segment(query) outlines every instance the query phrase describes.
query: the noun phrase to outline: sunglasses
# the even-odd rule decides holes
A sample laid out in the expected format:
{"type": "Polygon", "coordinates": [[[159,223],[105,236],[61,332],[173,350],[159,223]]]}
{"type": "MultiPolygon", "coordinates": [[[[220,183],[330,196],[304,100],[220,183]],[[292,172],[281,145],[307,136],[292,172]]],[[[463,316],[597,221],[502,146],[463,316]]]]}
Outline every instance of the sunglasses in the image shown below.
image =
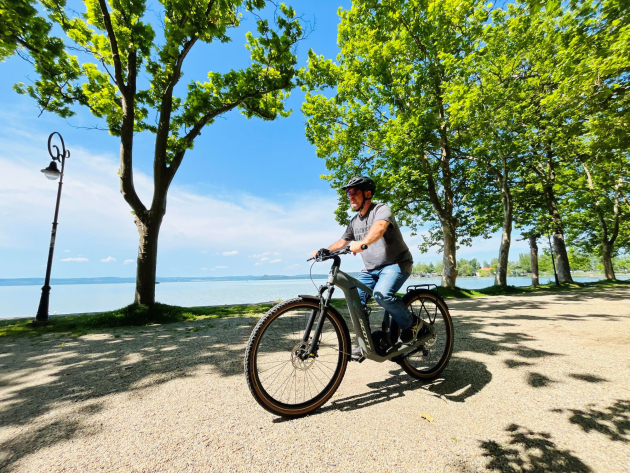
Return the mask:
{"type": "Polygon", "coordinates": [[[346,190],[346,194],[349,196],[353,196],[357,194],[362,190],[358,189],[355,189],[351,188],[351,189],[346,190]]]}

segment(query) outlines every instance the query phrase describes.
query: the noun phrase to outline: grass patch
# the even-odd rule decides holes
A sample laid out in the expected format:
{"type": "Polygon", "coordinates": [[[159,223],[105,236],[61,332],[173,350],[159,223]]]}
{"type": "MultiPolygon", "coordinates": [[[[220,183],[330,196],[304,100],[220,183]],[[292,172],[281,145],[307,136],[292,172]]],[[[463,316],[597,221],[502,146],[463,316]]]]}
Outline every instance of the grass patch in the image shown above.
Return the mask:
{"type": "Polygon", "coordinates": [[[156,303],[153,307],[133,304],[118,310],[103,313],[68,316],[51,317],[48,325],[35,327],[30,325],[31,320],[27,319],[0,321],[0,337],[27,335],[41,335],[45,333],[68,332],[75,336],[83,335],[94,329],[106,329],[133,326],[143,326],[155,324],[163,324],[196,320],[210,318],[220,318],[238,316],[247,316],[265,313],[273,304],[241,305],[218,307],[201,307],[189,308],[156,303]]]}
{"type": "Polygon", "coordinates": [[[616,281],[600,280],[600,281],[584,283],[562,283],[558,286],[553,283],[544,284],[536,286],[491,286],[486,288],[473,290],[456,287],[453,289],[439,287],[439,294],[446,299],[452,299],[482,297],[505,295],[515,295],[533,293],[547,293],[568,291],[586,288],[609,288],[630,285],[630,281],[616,281]]]}
{"type": "MultiPolygon", "coordinates": [[[[84,335],[93,330],[181,322],[205,319],[259,315],[270,309],[274,304],[239,305],[216,307],[200,307],[188,308],[157,303],[151,307],[133,304],[118,310],[96,314],[52,317],[48,325],[36,327],[30,325],[31,319],[0,320],[0,337],[28,335],[42,335],[48,333],[70,333],[74,336],[84,335]]],[[[513,286],[494,286],[474,290],[458,288],[451,289],[439,287],[439,294],[446,299],[453,299],[525,294],[532,293],[548,293],[577,290],[588,288],[597,289],[630,286],[630,281],[601,281],[586,283],[564,283],[557,287],[553,283],[536,286],[517,287],[513,286]]],[[[334,307],[342,309],[347,307],[345,299],[334,299],[330,302],[334,307]]],[[[195,332],[202,329],[193,326],[189,332],[195,332]]],[[[114,334],[114,338],[120,338],[121,334],[114,334]]],[[[207,328],[214,327],[210,323],[207,328]]]]}

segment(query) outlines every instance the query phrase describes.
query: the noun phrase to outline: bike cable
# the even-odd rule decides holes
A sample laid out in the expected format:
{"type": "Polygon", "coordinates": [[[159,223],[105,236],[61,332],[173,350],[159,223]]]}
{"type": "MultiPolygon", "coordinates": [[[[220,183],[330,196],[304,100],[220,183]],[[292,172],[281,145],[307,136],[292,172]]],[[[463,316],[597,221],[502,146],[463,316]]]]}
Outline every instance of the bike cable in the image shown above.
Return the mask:
{"type": "Polygon", "coordinates": [[[312,275],[312,269],[313,265],[318,261],[316,260],[314,260],[310,267],[309,274],[311,281],[315,288],[318,293],[319,290],[314,282],[312,275]]]}

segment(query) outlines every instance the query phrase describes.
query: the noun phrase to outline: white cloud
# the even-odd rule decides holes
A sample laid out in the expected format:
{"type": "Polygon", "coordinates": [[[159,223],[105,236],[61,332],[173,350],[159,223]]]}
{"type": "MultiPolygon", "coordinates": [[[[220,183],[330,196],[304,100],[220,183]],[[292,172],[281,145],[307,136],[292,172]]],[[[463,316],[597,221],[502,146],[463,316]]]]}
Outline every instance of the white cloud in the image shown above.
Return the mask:
{"type": "Polygon", "coordinates": [[[222,255],[225,256],[233,256],[238,254],[238,251],[234,250],[236,251],[228,251],[222,252],[222,255]]]}
{"type": "MultiPolygon", "coordinates": [[[[279,258],[287,265],[303,262],[313,250],[326,246],[338,239],[344,230],[335,222],[333,212],[337,204],[333,191],[323,195],[304,193],[278,196],[279,203],[236,190],[227,195],[220,196],[213,190],[204,192],[173,184],[169,193],[167,211],[161,228],[159,264],[162,268],[181,267],[172,261],[181,259],[181,252],[190,250],[191,254],[250,255],[259,267],[279,258]]],[[[137,250],[138,236],[129,207],[121,196],[116,143],[110,140],[112,144],[104,153],[101,148],[88,149],[72,146],[72,158],[67,167],[61,206],[63,225],[57,239],[60,247],[88,253],[82,243],[86,241],[97,243],[107,240],[115,254],[133,254],[137,250]]],[[[22,251],[37,247],[45,247],[50,234],[49,223],[53,209],[57,185],[45,179],[39,170],[49,162],[41,163],[41,142],[45,148],[47,136],[16,129],[7,121],[0,133],[0,213],[3,217],[0,232],[0,249],[10,251],[18,248],[22,251]]],[[[133,175],[137,192],[146,205],[151,201],[153,179],[136,167],[133,175]]],[[[344,259],[344,270],[354,271],[362,268],[361,258],[344,259]]],[[[235,274],[244,273],[252,266],[236,262],[229,267],[235,274]]],[[[126,259],[122,265],[134,264],[136,259],[126,259]]],[[[205,261],[209,268],[217,262],[205,261]]]]}
{"type": "Polygon", "coordinates": [[[108,256],[107,258],[99,260],[102,262],[109,262],[116,261],[116,259],[111,256],[108,256]]]}
{"type": "Polygon", "coordinates": [[[71,257],[67,258],[64,258],[59,261],[66,262],[86,262],[90,261],[86,258],[82,257],[71,257]]]}
{"type": "Polygon", "coordinates": [[[273,259],[275,260],[271,260],[270,263],[278,263],[282,261],[282,259],[273,259]]]}

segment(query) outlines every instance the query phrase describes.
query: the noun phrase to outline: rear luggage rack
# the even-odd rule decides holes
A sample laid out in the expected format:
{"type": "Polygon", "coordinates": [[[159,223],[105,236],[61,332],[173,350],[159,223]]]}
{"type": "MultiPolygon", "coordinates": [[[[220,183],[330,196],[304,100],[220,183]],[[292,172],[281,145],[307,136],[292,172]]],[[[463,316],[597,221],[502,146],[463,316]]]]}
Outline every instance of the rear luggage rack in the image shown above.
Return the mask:
{"type": "MultiPolygon", "coordinates": [[[[432,317],[428,310],[423,301],[421,301],[421,306],[419,309],[419,313],[416,313],[416,310],[411,306],[412,313],[417,317],[423,318],[423,314],[426,314],[429,321],[432,326],[437,318],[437,304],[435,305],[434,312],[432,317]]],[[[421,289],[425,289],[433,293],[439,298],[439,287],[435,284],[419,284],[407,287],[407,293],[417,290],[421,289]]]]}
{"type": "Polygon", "coordinates": [[[439,287],[435,284],[419,284],[415,285],[412,285],[408,286],[406,291],[407,293],[420,289],[425,289],[434,292],[438,295],[439,295],[439,287]]]}

